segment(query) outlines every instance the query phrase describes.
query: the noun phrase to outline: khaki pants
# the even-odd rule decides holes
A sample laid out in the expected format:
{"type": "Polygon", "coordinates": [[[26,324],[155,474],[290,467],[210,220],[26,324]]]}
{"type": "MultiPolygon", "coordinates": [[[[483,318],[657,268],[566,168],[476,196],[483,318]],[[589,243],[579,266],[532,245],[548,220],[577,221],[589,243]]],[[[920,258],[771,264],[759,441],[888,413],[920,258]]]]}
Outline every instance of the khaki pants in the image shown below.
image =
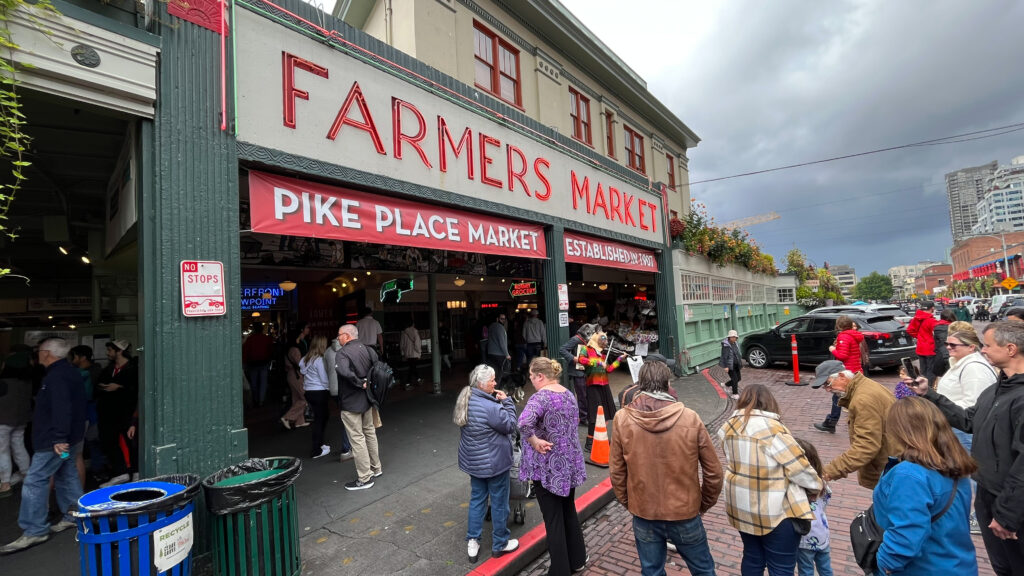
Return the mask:
{"type": "Polygon", "coordinates": [[[382,470],[378,452],[378,445],[376,436],[372,408],[363,413],[357,413],[345,411],[341,411],[341,418],[349,437],[355,463],[358,478],[359,482],[368,482],[375,474],[379,474],[382,470]]]}

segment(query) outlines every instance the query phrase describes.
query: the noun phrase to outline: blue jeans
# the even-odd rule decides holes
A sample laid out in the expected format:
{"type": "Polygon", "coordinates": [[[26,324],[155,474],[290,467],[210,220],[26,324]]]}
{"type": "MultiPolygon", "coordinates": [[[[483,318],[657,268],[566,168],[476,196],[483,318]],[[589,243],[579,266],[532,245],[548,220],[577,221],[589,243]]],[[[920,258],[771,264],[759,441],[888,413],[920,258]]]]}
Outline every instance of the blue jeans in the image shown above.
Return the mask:
{"type": "Polygon", "coordinates": [[[693,576],[715,576],[715,566],[708,544],[705,530],[700,516],[688,520],[672,521],[653,521],[633,516],[633,530],[639,559],[641,564],[643,576],[664,576],[667,551],[666,542],[671,541],[676,547],[693,576]]]}
{"type": "Polygon", "coordinates": [[[509,502],[510,476],[507,471],[490,478],[479,478],[471,476],[471,496],[468,514],[467,540],[473,539],[480,540],[489,497],[491,509],[492,535],[492,551],[502,551],[510,538],[510,531],[507,526],[507,521],[510,509],[509,502]]]}
{"type": "Polygon", "coordinates": [[[832,393],[832,407],[829,415],[825,418],[824,423],[826,426],[835,427],[840,419],[842,414],[842,408],[838,405],[839,396],[832,393]]]}
{"type": "MultiPolygon", "coordinates": [[[[953,432],[962,446],[966,449],[968,453],[971,453],[973,444],[973,435],[953,427],[953,432]]],[[[977,484],[973,479],[969,479],[972,487],[972,494],[977,491],[977,484]]],[[[971,517],[975,519],[975,513],[972,509],[971,517]]]]}
{"type": "Polygon", "coordinates": [[[833,576],[830,559],[830,549],[826,548],[822,550],[812,550],[800,548],[798,554],[798,576],[814,576],[815,566],[817,566],[818,576],[833,576]]]}
{"type": "Polygon", "coordinates": [[[37,451],[32,457],[28,473],[23,482],[21,502],[18,523],[26,535],[33,536],[49,535],[49,525],[47,521],[49,506],[49,480],[53,477],[58,507],[67,519],[73,521],[67,514],[70,510],[76,509],[78,500],[82,495],[82,489],[76,469],[76,454],[82,450],[82,442],[70,448],[70,458],[62,459],[51,448],[37,451]]]}
{"type": "Polygon", "coordinates": [[[761,536],[740,532],[744,547],[741,568],[741,576],[763,576],[764,571],[767,566],[769,576],[792,576],[796,565],[798,548],[801,535],[795,531],[792,521],[786,518],[769,533],[761,536]]]}

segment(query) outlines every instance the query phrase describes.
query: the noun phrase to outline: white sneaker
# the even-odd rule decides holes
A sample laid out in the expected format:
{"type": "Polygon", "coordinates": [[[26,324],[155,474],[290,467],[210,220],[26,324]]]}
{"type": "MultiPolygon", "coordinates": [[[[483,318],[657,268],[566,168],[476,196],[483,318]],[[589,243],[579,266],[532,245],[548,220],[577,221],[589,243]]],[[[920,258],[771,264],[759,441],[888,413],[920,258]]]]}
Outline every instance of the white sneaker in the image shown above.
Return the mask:
{"type": "Polygon", "coordinates": [[[513,552],[518,549],[519,545],[519,541],[516,539],[510,539],[505,546],[505,547],[498,551],[492,551],[492,557],[500,557],[507,553],[513,552]]]}
{"type": "Polygon", "coordinates": [[[739,394],[731,394],[730,397],[731,398],[735,400],[738,400],[739,398],[739,394]]]}
{"type": "Polygon", "coordinates": [[[677,552],[677,548],[673,542],[669,541],[666,544],[667,550],[671,552],[677,552]]]}
{"type": "Polygon", "coordinates": [[[476,562],[478,558],[480,547],[479,541],[475,539],[470,539],[467,543],[467,552],[468,558],[470,562],[476,562]]]}
{"type": "Polygon", "coordinates": [[[291,429],[292,427],[291,423],[283,417],[279,419],[282,425],[283,425],[285,429],[291,429]]]}
{"type": "Polygon", "coordinates": [[[328,445],[322,445],[321,448],[321,453],[318,455],[313,458],[318,458],[326,456],[330,454],[331,450],[330,446],[328,445]]]}
{"type": "Polygon", "coordinates": [[[109,487],[126,483],[130,481],[130,476],[126,473],[112,478],[106,482],[100,485],[101,488],[109,487]]]}
{"type": "Polygon", "coordinates": [[[343,462],[354,459],[354,456],[351,451],[342,452],[340,455],[340,461],[343,462]]]}

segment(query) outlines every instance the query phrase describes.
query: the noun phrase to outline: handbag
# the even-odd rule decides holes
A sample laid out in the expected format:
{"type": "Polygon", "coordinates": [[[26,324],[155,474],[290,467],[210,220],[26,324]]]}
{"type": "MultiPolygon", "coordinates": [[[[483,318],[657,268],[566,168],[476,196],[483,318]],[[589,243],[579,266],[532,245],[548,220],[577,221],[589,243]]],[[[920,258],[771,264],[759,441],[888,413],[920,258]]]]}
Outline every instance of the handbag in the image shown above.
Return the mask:
{"type": "MultiPolygon", "coordinates": [[[[856,563],[868,574],[877,571],[877,554],[883,540],[884,532],[877,522],[874,514],[873,505],[859,513],[852,521],[850,527],[850,536],[852,548],[856,563]]],[[[945,506],[941,511],[931,517],[932,524],[943,516],[951,506],[957,493],[959,478],[955,478],[950,497],[945,506]]]]}

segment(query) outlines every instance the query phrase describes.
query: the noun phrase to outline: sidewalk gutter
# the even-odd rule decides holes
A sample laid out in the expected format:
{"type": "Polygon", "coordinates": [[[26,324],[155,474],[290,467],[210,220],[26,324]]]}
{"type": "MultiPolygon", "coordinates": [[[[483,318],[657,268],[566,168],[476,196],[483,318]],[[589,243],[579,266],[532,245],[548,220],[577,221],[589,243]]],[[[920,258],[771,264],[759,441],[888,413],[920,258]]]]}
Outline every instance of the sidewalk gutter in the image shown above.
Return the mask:
{"type": "MultiPolygon", "coordinates": [[[[540,556],[547,551],[546,532],[542,522],[519,538],[520,546],[514,553],[497,558],[491,558],[469,572],[466,576],[511,576],[516,574],[540,556]]],[[[578,515],[581,523],[595,514],[615,499],[609,477],[604,480],[584,494],[578,497],[575,502],[578,515]]]]}

